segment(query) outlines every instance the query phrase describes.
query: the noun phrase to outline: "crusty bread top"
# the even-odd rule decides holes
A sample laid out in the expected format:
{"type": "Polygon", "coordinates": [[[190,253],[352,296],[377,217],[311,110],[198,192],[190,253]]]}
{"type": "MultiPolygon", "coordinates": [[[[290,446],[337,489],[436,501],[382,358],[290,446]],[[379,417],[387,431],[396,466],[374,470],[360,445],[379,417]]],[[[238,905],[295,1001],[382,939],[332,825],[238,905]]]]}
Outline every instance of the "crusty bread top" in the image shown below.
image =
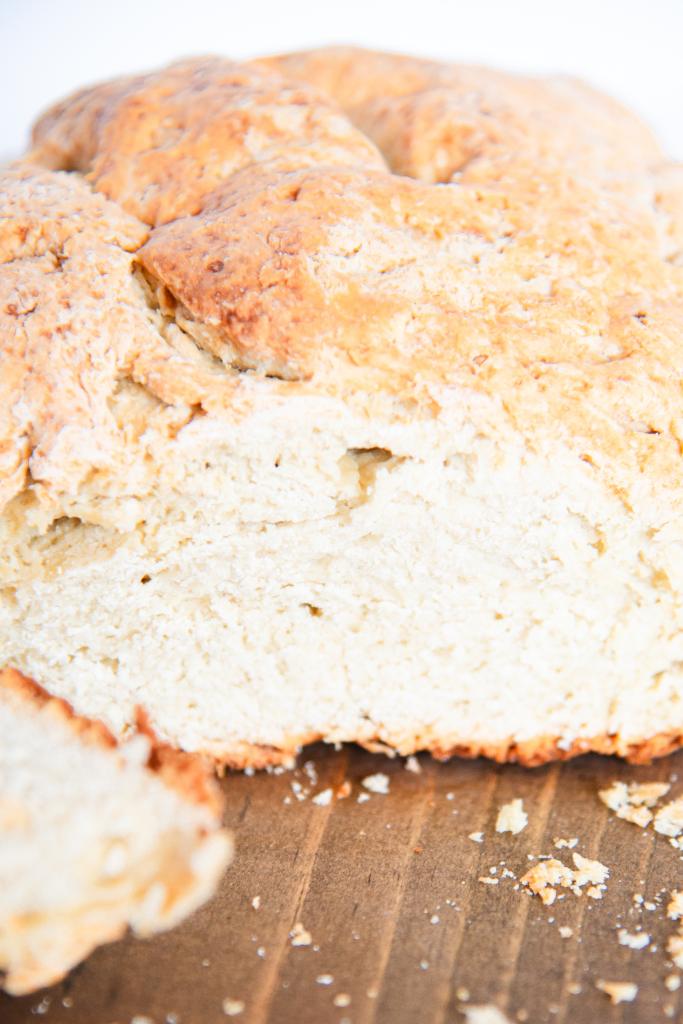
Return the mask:
{"type": "Polygon", "coordinates": [[[302,394],[337,396],[360,412],[380,409],[384,417],[447,415],[449,403],[475,405],[479,432],[516,438],[537,451],[554,442],[567,446],[627,500],[660,488],[681,496],[680,354],[683,343],[683,171],[665,163],[648,129],[617,105],[570,79],[534,79],[339,48],[239,65],[217,59],[198,60],[86,90],[55,107],[38,122],[27,162],[4,173],[0,231],[0,507],[29,484],[59,515],[60,497],[88,483],[94,495],[108,489],[114,464],[133,482],[142,462],[131,454],[136,440],[156,431],[171,439],[193,415],[239,416],[257,399],[279,401],[302,394]],[[131,382],[140,389],[135,401],[122,401],[131,382]]]}

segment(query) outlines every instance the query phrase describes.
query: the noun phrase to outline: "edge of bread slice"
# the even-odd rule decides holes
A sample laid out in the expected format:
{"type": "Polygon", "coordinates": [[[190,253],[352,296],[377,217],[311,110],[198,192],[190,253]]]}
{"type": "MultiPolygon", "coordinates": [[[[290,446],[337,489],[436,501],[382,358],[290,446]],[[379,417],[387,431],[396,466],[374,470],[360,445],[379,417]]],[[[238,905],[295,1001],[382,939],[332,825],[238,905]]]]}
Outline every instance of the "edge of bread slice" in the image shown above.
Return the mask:
{"type": "Polygon", "coordinates": [[[3,987],[11,994],[23,994],[55,982],[98,945],[121,937],[129,927],[143,936],[171,927],[205,901],[214,891],[233,849],[230,837],[220,825],[221,798],[207,766],[198,758],[184,755],[158,743],[143,721],[127,740],[117,742],[102,724],[76,715],[67,703],[54,697],[15,670],[0,671],[0,801],[0,970],[4,972],[3,987]]]}

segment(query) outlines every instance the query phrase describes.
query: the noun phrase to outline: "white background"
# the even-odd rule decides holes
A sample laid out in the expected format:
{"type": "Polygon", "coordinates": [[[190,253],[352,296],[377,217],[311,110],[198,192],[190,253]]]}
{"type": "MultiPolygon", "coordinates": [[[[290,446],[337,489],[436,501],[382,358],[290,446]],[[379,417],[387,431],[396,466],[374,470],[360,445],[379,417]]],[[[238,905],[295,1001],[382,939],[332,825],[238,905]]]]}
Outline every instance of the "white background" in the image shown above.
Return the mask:
{"type": "Polygon", "coordinates": [[[361,0],[147,0],[0,0],[0,116],[0,156],[12,156],[22,151],[31,120],[46,105],[78,86],[120,73],[145,69],[188,54],[215,52],[239,58],[333,42],[345,42],[530,71],[565,71],[582,75],[631,105],[656,127],[670,154],[683,160],[683,0],[361,0]]]}

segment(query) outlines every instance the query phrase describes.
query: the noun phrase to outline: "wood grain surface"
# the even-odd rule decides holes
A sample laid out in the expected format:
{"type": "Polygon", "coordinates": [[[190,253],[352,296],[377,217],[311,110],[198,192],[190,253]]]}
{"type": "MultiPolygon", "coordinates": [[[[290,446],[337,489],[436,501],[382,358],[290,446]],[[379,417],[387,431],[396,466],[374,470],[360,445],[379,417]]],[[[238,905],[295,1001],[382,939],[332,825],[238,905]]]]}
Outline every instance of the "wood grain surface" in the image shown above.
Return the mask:
{"type": "Polygon", "coordinates": [[[670,889],[683,886],[682,855],[663,837],[618,819],[597,799],[597,790],[614,779],[673,781],[672,796],[683,792],[683,753],[641,769],[593,756],[534,770],[455,760],[443,765],[421,756],[419,774],[406,770],[405,762],[347,747],[337,751],[319,746],[307,751],[295,773],[226,776],[227,823],[235,832],[238,853],[215,900],[177,930],[149,941],[129,940],[99,950],[61,985],[22,999],[0,996],[0,1021],[7,1024],[43,1019],[54,1024],[128,1024],[138,1016],[158,1024],[212,1024],[225,1021],[224,999],[245,1003],[236,1020],[244,1024],[448,1024],[466,1020],[465,1008],[484,1004],[496,1005],[510,1022],[573,1024],[646,1024],[683,1020],[683,990],[669,992],[663,980],[674,972],[665,952],[666,940],[676,926],[664,913],[670,889]],[[487,885],[478,879],[507,869],[519,877],[530,867],[529,855],[553,854],[571,865],[570,850],[554,848],[555,837],[579,837],[577,851],[610,866],[610,880],[602,901],[570,893],[550,907],[519,889],[513,877],[487,885]],[[522,796],[530,823],[518,836],[494,832],[499,805],[522,796]],[[597,979],[637,982],[637,1000],[615,1006],[595,986],[597,979]],[[618,943],[617,927],[635,931],[640,924],[653,937],[647,949],[631,950],[618,943]],[[358,800],[362,778],[380,771],[389,777],[389,793],[358,800]],[[347,779],[351,794],[321,807],[311,797],[329,787],[337,790],[347,779]],[[294,946],[289,932],[298,921],[311,936],[311,945],[294,946]],[[655,911],[634,906],[635,892],[658,904],[655,911]],[[302,761],[312,762],[318,781],[312,781],[302,761]],[[560,936],[560,925],[574,930],[570,938],[560,936]],[[481,830],[482,843],[468,838],[481,830]]]}

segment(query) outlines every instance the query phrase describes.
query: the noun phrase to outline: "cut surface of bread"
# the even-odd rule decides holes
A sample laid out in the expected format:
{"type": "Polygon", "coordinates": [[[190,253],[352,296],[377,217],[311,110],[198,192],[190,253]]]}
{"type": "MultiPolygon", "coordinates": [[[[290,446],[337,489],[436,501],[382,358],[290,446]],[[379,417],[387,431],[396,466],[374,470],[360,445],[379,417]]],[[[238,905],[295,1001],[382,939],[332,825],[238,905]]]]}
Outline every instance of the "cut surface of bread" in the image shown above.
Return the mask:
{"type": "Polygon", "coordinates": [[[11,669],[0,672],[0,971],[4,976],[3,987],[12,994],[22,994],[55,982],[99,944],[119,938],[129,926],[139,935],[149,935],[174,925],[210,897],[230,857],[230,836],[220,827],[220,802],[208,772],[199,760],[159,746],[143,731],[118,744],[101,724],[75,716],[69,707],[11,669]]]}
{"type": "Polygon", "coordinates": [[[683,171],[665,160],[647,128],[612,101],[567,78],[533,79],[345,48],[244,63],[205,59],[87,89],[53,108],[38,122],[28,158],[3,173],[0,230],[0,544],[0,656],[123,735],[142,705],[162,740],[237,766],[287,760],[309,740],[349,741],[401,751],[472,754],[535,763],[592,749],[646,760],[683,742],[683,421],[680,410],[683,339],[683,171]]]}

